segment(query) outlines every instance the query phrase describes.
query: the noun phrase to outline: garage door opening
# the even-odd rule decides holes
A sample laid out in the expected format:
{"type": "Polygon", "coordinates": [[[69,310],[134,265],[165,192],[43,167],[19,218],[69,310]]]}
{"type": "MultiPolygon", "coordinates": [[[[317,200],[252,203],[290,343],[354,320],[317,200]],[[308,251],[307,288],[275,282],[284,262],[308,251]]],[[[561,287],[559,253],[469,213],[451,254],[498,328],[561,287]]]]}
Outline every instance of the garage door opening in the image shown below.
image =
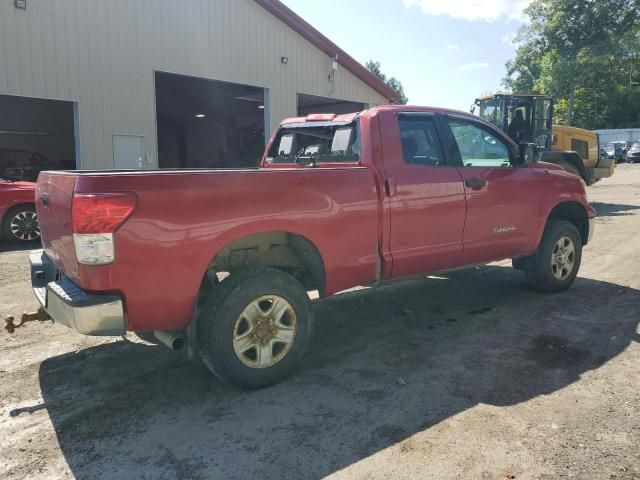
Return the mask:
{"type": "Polygon", "coordinates": [[[4,95],[0,95],[0,167],[0,178],[16,181],[20,180],[35,181],[42,170],[76,169],[74,106],[73,102],[39,99],[4,95]]]}
{"type": "Polygon", "coordinates": [[[158,151],[158,163],[160,168],[242,168],[257,166],[263,154],[265,143],[265,89],[257,87],[172,74],[155,72],[158,151]]]}
{"type": "Polygon", "coordinates": [[[366,108],[364,103],[341,100],[333,98],[302,94],[297,94],[298,116],[306,116],[313,113],[328,113],[343,114],[362,111],[366,108]]]}

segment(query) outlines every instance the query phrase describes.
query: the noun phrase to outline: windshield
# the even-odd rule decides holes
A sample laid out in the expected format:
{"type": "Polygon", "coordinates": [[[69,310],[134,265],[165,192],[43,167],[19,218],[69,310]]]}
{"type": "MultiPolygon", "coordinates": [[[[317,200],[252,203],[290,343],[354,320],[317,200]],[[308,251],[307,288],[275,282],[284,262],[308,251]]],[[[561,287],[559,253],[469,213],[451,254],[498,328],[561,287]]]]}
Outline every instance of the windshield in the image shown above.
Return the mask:
{"type": "Polygon", "coordinates": [[[359,162],[360,146],[358,121],[349,123],[327,122],[308,122],[284,125],[278,133],[271,146],[266,161],[270,163],[295,163],[308,164],[330,162],[359,162]]]}
{"type": "Polygon", "coordinates": [[[485,120],[493,124],[499,128],[502,128],[502,111],[500,103],[502,102],[497,98],[490,99],[480,100],[479,111],[479,116],[485,120]]]}

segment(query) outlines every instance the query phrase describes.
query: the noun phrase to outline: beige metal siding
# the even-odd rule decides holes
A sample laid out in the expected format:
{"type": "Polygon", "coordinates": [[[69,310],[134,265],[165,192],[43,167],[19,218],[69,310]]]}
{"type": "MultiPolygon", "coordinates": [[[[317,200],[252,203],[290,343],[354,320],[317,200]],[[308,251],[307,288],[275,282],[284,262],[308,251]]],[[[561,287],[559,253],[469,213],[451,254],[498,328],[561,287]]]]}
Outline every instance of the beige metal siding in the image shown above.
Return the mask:
{"type": "Polygon", "coordinates": [[[29,0],[27,10],[15,9],[11,0],[0,1],[0,94],[17,95],[75,101],[78,105],[82,168],[111,168],[113,164],[112,134],[143,134],[145,153],[152,155],[147,168],[156,168],[156,152],[154,71],[169,72],[253,85],[269,89],[271,130],[282,118],[296,115],[296,93],[304,93],[372,104],[386,103],[384,98],[342,67],[337,70],[334,84],[328,81],[331,59],[252,0],[29,0]],[[288,65],[281,64],[281,56],[289,57],[288,65]]]}

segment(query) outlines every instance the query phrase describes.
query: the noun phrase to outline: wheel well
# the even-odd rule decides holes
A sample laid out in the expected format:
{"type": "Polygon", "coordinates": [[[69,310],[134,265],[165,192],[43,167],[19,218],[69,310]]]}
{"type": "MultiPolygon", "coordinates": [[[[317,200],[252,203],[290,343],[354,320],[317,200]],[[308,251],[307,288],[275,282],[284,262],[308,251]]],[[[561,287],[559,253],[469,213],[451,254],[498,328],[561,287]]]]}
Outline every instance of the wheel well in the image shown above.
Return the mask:
{"type": "Polygon", "coordinates": [[[6,209],[0,218],[0,223],[4,221],[7,215],[8,214],[19,207],[27,206],[35,209],[35,203],[29,202],[19,202],[21,203],[17,203],[6,209]]]}
{"type": "Polygon", "coordinates": [[[298,279],[309,290],[318,290],[322,297],[325,287],[325,270],[321,255],[316,247],[307,239],[300,235],[283,231],[258,233],[234,240],[218,252],[207,267],[207,276],[210,278],[218,273],[227,272],[231,274],[235,271],[258,267],[271,267],[285,271],[298,279]]]}
{"type": "Polygon", "coordinates": [[[576,202],[565,202],[557,205],[553,208],[548,217],[548,220],[554,219],[559,220],[565,220],[570,222],[575,225],[579,233],[584,244],[586,244],[588,240],[589,229],[587,213],[582,205],[576,202]]]}

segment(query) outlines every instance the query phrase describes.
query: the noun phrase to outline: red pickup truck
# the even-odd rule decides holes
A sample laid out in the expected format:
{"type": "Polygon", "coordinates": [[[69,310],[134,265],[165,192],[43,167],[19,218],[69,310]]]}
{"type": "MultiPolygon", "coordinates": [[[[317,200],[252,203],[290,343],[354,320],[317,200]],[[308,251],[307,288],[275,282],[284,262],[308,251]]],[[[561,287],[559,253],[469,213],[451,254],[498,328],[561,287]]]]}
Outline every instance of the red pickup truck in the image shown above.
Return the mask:
{"type": "Polygon", "coordinates": [[[570,287],[579,270],[582,247],[591,239],[595,212],[588,202],[582,181],[558,166],[534,161],[532,145],[516,145],[499,130],[475,116],[456,111],[408,106],[384,106],[349,115],[318,114],[284,120],[271,139],[259,168],[236,170],[123,171],[43,172],[38,179],[36,199],[44,250],[31,253],[32,283],[37,297],[52,319],[89,335],[120,335],[128,331],[155,333],[155,338],[176,349],[184,344],[221,379],[241,386],[258,387],[278,381],[296,366],[308,347],[312,330],[312,311],[307,291],[318,290],[321,298],[355,286],[510,258],[535,289],[553,293],[570,287]]]}

